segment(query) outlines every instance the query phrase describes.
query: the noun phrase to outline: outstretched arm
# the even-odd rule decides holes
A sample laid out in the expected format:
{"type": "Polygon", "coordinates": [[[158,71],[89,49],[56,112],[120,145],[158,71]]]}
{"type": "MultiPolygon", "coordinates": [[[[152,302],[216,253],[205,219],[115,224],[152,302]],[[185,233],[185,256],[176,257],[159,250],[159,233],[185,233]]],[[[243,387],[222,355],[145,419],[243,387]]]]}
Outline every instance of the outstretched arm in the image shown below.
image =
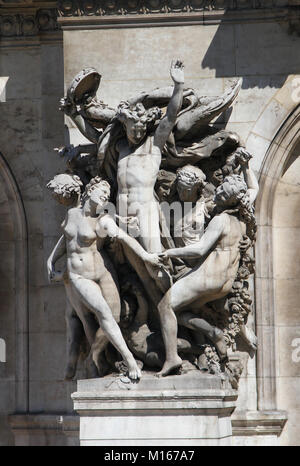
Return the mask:
{"type": "Polygon", "coordinates": [[[162,150],[176,122],[177,115],[182,105],[184,78],[183,63],[178,60],[174,61],[173,59],[171,66],[170,72],[172,79],[174,82],[174,88],[173,93],[167,108],[166,114],[161,121],[155,133],[154,140],[154,144],[162,150]]]}
{"type": "Polygon", "coordinates": [[[97,228],[97,232],[98,236],[103,237],[108,236],[113,238],[117,238],[120,242],[126,245],[137,254],[137,256],[145,262],[151,263],[151,264],[156,266],[160,265],[157,254],[150,254],[140,245],[136,239],[128,235],[125,231],[118,227],[116,223],[113,218],[108,215],[105,216],[100,218],[99,223],[99,228],[97,228]]]}
{"type": "Polygon", "coordinates": [[[204,234],[201,238],[199,242],[185,247],[166,250],[160,256],[167,257],[197,258],[202,258],[215,246],[217,242],[220,238],[224,231],[225,227],[225,218],[222,214],[214,217],[210,222],[204,234]]]}

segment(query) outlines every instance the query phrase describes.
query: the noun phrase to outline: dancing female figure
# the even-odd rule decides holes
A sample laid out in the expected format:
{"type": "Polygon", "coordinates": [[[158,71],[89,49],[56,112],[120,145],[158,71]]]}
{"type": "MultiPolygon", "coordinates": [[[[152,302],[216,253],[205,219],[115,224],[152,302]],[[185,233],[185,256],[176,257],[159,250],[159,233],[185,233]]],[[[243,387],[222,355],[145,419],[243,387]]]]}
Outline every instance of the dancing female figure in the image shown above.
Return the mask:
{"type": "MultiPolygon", "coordinates": [[[[111,263],[103,248],[104,239],[108,236],[116,237],[121,241],[132,247],[142,260],[157,265],[156,258],[146,252],[135,239],[130,237],[118,227],[112,217],[104,211],[110,196],[110,187],[108,183],[97,176],[87,185],[81,206],[69,209],[62,225],[64,233],[58,242],[48,260],[48,273],[51,280],[56,274],[54,267],[56,261],[66,253],[67,257],[67,264],[68,286],[66,287],[69,301],[81,320],[91,347],[93,345],[97,329],[86,323],[96,320],[103,332],[101,345],[105,346],[109,340],[120,353],[127,365],[129,377],[133,379],[141,378],[141,373],[133,356],[127,346],[117,323],[120,316],[120,301],[118,288],[114,277],[111,263]],[[91,328],[95,328],[92,332],[91,328]]],[[[99,338],[99,330],[96,337],[99,338]]]]}
{"type": "Polygon", "coordinates": [[[160,317],[163,337],[166,351],[166,360],[159,376],[166,376],[173,370],[181,366],[182,361],[177,352],[177,319],[179,324],[196,331],[204,333],[215,345],[221,359],[225,359],[227,354],[226,342],[222,331],[196,315],[206,303],[222,298],[230,292],[238,270],[240,258],[240,243],[246,233],[246,225],[251,217],[251,207],[257,191],[248,189],[242,177],[238,175],[233,175],[225,178],[222,184],[216,189],[215,200],[219,212],[210,222],[199,242],[180,248],[167,250],[160,255],[164,258],[169,257],[178,257],[189,259],[197,259],[197,265],[170,288],[161,301],[158,306],[160,317]],[[249,208],[249,215],[244,218],[239,214],[239,208],[249,208]],[[244,202],[247,198],[249,202],[244,202]]]}

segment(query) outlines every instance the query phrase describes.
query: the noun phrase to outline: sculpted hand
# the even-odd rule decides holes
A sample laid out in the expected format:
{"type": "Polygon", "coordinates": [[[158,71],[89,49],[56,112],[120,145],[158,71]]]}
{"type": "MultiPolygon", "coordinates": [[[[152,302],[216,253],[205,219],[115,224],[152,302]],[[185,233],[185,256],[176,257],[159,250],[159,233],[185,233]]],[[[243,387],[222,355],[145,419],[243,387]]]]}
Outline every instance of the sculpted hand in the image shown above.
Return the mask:
{"type": "Polygon", "coordinates": [[[52,261],[48,260],[47,263],[47,273],[49,282],[59,282],[63,280],[63,278],[65,271],[55,271],[52,261]]]}
{"type": "Polygon", "coordinates": [[[78,113],[77,110],[76,106],[67,98],[62,98],[61,100],[60,98],[60,103],[59,110],[63,111],[66,115],[71,117],[77,114],[78,113]]]}
{"type": "Polygon", "coordinates": [[[244,147],[239,147],[235,152],[235,157],[237,162],[242,166],[247,166],[252,156],[244,147]]]}
{"type": "Polygon", "coordinates": [[[69,144],[71,145],[62,146],[54,149],[58,154],[58,155],[62,157],[66,157],[68,161],[69,161],[79,156],[80,154],[80,145],[75,147],[74,146],[73,144],[69,144]]]}
{"type": "Polygon", "coordinates": [[[144,261],[149,264],[153,266],[158,267],[160,265],[159,256],[156,254],[155,253],[151,254],[147,253],[144,258],[144,261]]]}
{"type": "Polygon", "coordinates": [[[172,60],[170,71],[170,73],[171,77],[175,84],[183,84],[184,82],[184,67],[183,62],[182,62],[179,60],[172,60]]]}
{"type": "Polygon", "coordinates": [[[53,281],[52,280],[52,278],[55,274],[55,272],[53,264],[51,260],[48,260],[47,263],[47,273],[49,282],[53,281]]]}

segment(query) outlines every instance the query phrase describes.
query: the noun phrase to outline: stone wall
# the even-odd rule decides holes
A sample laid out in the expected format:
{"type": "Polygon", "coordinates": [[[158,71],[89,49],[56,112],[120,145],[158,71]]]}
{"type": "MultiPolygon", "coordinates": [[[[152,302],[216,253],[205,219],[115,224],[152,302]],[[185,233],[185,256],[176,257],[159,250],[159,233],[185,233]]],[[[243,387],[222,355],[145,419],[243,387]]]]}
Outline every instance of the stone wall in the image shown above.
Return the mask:
{"type": "Polygon", "coordinates": [[[53,210],[54,204],[45,187],[46,181],[63,168],[53,148],[63,143],[64,137],[63,117],[58,110],[58,102],[63,93],[63,59],[61,42],[23,47],[2,47],[0,57],[0,75],[9,77],[6,88],[6,101],[1,103],[1,131],[0,150],[3,157],[0,167],[1,183],[1,231],[0,235],[1,263],[0,337],[6,340],[6,363],[0,363],[1,413],[0,444],[10,444],[14,441],[6,422],[6,414],[17,412],[64,412],[72,410],[70,399],[72,385],[63,383],[63,375],[65,351],[64,293],[61,287],[48,285],[45,270],[45,260],[57,237],[63,212],[53,210]]]}
{"type": "MultiPolygon", "coordinates": [[[[240,392],[234,430],[237,444],[246,444],[248,434],[259,444],[259,426],[266,425],[262,442],[274,441],[283,424],[281,418],[275,425],[265,410],[287,410],[289,419],[280,440],[282,444],[299,444],[299,365],[291,360],[291,342],[299,336],[300,322],[297,312],[298,289],[296,260],[298,252],[297,229],[297,161],[280,177],[272,167],[273,153],[287,161],[298,155],[297,148],[275,142],[273,138],[300,102],[293,96],[295,80],[300,72],[299,37],[290,33],[288,22],[268,20],[238,22],[225,16],[221,18],[210,25],[182,23],[177,25],[164,23],[149,27],[116,23],[110,26],[96,25],[78,21],[75,28],[64,18],[61,22],[64,29],[63,48],[60,41],[34,41],[25,47],[9,44],[0,51],[0,76],[9,76],[6,92],[6,102],[1,102],[1,124],[0,152],[3,156],[0,196],[0,247],[2,256],[0,296],[0,337],[7,341],[7,361],[0,364],[0,444],[13,444],[13,438],[7,423],[7,414],[30,412],[33,418],[15,418],[12,424],[23,432],[27,429],[45,429],[41,443],[64,443],[63,437],[53,433],[59,424],[56,416],[47,417],[54,413],[72,413],[71,392],[75,391],[75,383],[63,381],[65,352],[64,291],[60,285],[48,285],[45,270],[45,261],[59,234],[59,226],[64,214],[45,189],[46,181],[64,168],[64,164],[53,151],[53,147],[61,145],[70,137],[64,130],[64,120],[58,109],[58,101],[74,75],[84,67],[93,66],[103,75],[98,96],[112,107],[138,91],[170,84],[169,67],[172,58],[179,56],[185,63],[186,86],[193,87],[205,95],[219,95],[232,78],[243,77],[243,86],[233,108],[219,124],[237,132],[244,138],[247,149],[254,154],[253,165],[263,188],[257,203],[260,232],[256,253],[257,262],[256,287],[256,317],[251,317],[259,338],[258,357],[249,361],[240,384],[240,392]],[[267,255],[269,232],[272,236],[274,231],[273,250],[267,255]],[[273,219],[273,197],[267,199],[271,184],[276,194],[273,219]],[[261,415],[242,415],[242,410],[256,413],[259,408],[261,415]],[[270,267],[275,250],[274,270],[270,267]]],[[[67,118],[72,143],[83,140],[67,118]]],[[[289,131],[297,131],[297,124],[289,131]]]]}

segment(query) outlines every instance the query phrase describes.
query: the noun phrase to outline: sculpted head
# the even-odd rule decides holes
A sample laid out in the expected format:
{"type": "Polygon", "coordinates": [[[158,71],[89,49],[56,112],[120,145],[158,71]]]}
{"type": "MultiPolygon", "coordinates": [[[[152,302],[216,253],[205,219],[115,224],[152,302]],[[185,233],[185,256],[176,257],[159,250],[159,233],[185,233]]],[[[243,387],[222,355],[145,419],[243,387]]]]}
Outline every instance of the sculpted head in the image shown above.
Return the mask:
{"type": "Polygon", "coordinates": [[[247,186],[243,178],[239,175],[232,175],[225,177],[223,183],[216,188],[215,197],[215,203],[220,206],[227,207],[233,207],[237,206],[244,197],[247,192],[247,186]]]}
{"type": "Polygon", "coordinates": [[[134,145],[138,145],[145,137],[148,129],[161,117],[162,113],[158,107],[154,107],[146,110],[141,102],[134,106],[130,106],[129,102],[122,102],[118,107],[116,115],[118,119],[123,125],[126,132],[127,138],[130,143],[134,145]]]}
{"type": "Polygon", "coordinates": [[[199,197],[199,193],[203,188],[206,177],[201,169],[192,165],[187,165],[177,170],[177,190],[180,200],[184,202],[196,202],[199,197]]]}
{"type": "Polygon", "coordinates": [[[47,188],[51,191],[53,197],[61,204],[69,207],[77,203],[81,194],[81,187],[84,185],[78,176],[66,173],[61,174],[57,175],[47,184],[47,188]]]}
{"type": "Polygon", "coordinates": [[[223,147],[224,149],[233,150],[237,148],[240,144],[241,142],[240,138],[238,134],[234,132],[225,130],[220,130],[220,131],[216,133],[212,136],[209,136],[209,138],[215,141],[216,146],[214,150],[216,150],[220,147],[223,147]]]}
{"type": "Polygon", "coordinates": [[[84,201],[89,200],[91,204],[95,205],[97,207],[104,207],[108,203],[110,196],[110,186],[108,182],[100,177],[101,176],[97,176],[90,180],[89,184],[86,185],[84,196],[84,201]]]}

